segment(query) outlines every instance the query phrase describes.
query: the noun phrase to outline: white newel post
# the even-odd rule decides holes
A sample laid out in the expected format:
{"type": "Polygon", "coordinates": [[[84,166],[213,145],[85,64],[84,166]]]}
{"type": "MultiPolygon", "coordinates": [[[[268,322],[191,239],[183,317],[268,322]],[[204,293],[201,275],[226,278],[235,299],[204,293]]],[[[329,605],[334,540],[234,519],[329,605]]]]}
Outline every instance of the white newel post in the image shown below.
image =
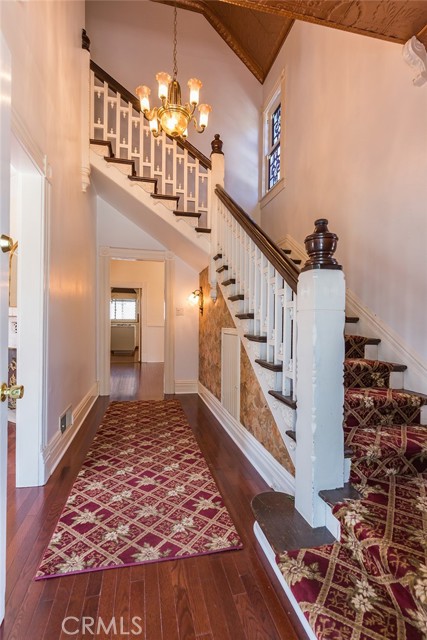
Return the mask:
{"type": "Polygon", "coordinates": [[[82,164],[81,170],[82,184],[82,191],[85,192],[90,184],[90,118],[92,111],[90,107],[91,95],[92,95],[90,83],[90,40],[86,33],[85,29],[82,29],[81,73],[81,142],[82,164]]]}
{"type": "Polygon", "coordinates": [[[224,187],[224,176],[225,172],[224,157],[222,149],[223,143],[220,139],[220,135],[215,133],[214,138],[211,144],[212,148],[211,156],[211,167],[210,186],[208,216],[208,225],[211,229],[211,246],[209,268],[209,278],[210,290],[209,295],[215,302],[217,295],[216,289],[217,283],[217,271],[216,273],[217,264],[213,259],[218,251],[218,213],[217,209],[218,203],[217,197],[215,193],[215,189],[217,185],[224,187]]]}
{"type": "Polygon", "coordinates": [[[297,441],[296,456],[296,482],[295,507],[312,527],[325,526],[326,504],[318,495],[320,490],[342,488],[344,483],[344,451],[343,418],[344,389],[343,380],[345,307],[345,283],[342,269],[333,257],[338,239],[336,235],[328,231],[327,220],[316,220],[314,233],[306,238],[305,243],[309,257],[299,277],[297,292],[297,394],[296,437],[297,441]]]}

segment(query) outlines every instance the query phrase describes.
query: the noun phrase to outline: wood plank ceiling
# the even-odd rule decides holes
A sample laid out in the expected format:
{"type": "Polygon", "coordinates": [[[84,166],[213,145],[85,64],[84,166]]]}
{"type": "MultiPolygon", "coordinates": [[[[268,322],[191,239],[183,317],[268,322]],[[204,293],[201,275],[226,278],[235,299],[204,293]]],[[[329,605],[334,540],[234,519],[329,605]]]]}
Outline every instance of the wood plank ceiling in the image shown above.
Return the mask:
{"type": "MultiPolygon", "coordinates": [[[[427,0],[176,0],[177,7],[201,13],[260,82],[263,83],[295,20],[306,21],[363,35],[382,39],[402,45],[414,35],[427,47],[427,0]]],[[[173,0],[151,0],[165,4],[175,5],[173,0]]]]}

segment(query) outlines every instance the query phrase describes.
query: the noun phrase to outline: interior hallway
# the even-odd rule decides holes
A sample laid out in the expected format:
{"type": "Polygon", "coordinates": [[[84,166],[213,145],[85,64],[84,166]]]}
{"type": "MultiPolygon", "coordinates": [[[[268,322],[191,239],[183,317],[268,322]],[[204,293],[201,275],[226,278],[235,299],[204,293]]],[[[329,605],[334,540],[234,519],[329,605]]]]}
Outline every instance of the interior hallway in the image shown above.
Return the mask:
{"type": "Polygon", "coordinates": [[[133,637],[128,633],[133,615],[141,618],[144,632],[138,636],[147,640],[294,640],[306,637],[297,621],[290,622],[287,613],[291,609],[283,594],[275,591],[276,579],[261,563],[257,553],[250,502],[254,495],[268,488],[220,426],[197,395],[178,395],[187,417],[244,543],[244,549],[194,558],[89,573],[35,582],[33,576],[101,419],[110,400],[162,399],[163,365],[118,364],[112,366],[112,385],[110,398],[99,398],[61,463],[44,488],[14,489],[14,438],[12,429],[9,446],[7,593],[6,616],[0,632],[0,640],[21,640],[26,637],[36,640],[59,640],[94,637],[92,633],[67,634],[60,629],[64,618],[71,616],[80,620],[84,616],[109,622],[115,615],[118,631],[105,635],[102,631],[96,638],[118,638],[133,637]],[[120,634],[120,617],[123,622],[120,634]]]}

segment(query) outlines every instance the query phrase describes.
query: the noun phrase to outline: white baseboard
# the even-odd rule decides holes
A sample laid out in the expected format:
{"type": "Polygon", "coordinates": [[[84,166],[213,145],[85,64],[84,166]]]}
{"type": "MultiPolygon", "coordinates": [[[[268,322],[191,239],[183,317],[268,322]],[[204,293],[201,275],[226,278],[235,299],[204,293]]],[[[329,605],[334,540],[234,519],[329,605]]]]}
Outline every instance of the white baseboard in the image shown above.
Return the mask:
{"type": "Polygon", "coordinates": [[[205,387],[199,382],[199,395],[220,423],[244,454],[253,466],[260,474],[270,487],[276,490],[285,492],[294,495],[295,489],[295,479],[258,441],[247,429],[231,416],[214,395],[205,387]]]}
{"type": "Polygon", "coordinates": [[[66,451],[77,434],[82,424],[99,395],[99,391],[98,382],[95,382],[91,388],[74,410],[72,413],[72,423],[62,435],[59,430],[50,441],[42,452],[42,456],[45,470],[45,483],[57,467],[66,451]]]}
{"type": "Polygon", "coordinates": [[[286,582],[279,568],[275,559],[275,554],[272,548],[259,525],[256,521],[254,524],[254,534],[261,548],[273,570],[280,584],[303,627],[308,636],[309,640],[317,640],[315,635],[293,594],[289,586],[286,582]]]}
{"type": "Polygon", "coordinates": [[[175,380],[175,394],[198,394],[198,380],[175,380]]]}

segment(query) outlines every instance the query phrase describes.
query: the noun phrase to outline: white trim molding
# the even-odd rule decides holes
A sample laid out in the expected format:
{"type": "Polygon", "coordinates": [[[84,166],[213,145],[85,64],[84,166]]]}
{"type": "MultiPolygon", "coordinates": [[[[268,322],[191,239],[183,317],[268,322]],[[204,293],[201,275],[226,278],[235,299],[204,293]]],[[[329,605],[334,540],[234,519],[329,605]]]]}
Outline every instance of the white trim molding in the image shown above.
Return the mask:
{"type": "Polygon", "coordinates": [[[72,413],[72,423],[62,435],[59,430],[43,450],[42,455],[45,471],[45,484],[60,462],[66,451],[77,434],[89,412],[93,406],[99,395],[98,382],[95,382],[90,389],[77,406],[72,413]]]}
{"type": "Polygon", "coordinates": [[[175,394],[198,394],[198,380],[175,380],[175,394]]]}
{"type": "Polygon", "coordinates": [[[272,489],[285,492],[294,495],[295,491],[295,479],[258,441],[243,425],[235,420],[225,409],[217,398],[205,387],[199,382],[198,388],[200,397],[214,415],[224,429],[242,451],[248,460],[272,489]]]}

